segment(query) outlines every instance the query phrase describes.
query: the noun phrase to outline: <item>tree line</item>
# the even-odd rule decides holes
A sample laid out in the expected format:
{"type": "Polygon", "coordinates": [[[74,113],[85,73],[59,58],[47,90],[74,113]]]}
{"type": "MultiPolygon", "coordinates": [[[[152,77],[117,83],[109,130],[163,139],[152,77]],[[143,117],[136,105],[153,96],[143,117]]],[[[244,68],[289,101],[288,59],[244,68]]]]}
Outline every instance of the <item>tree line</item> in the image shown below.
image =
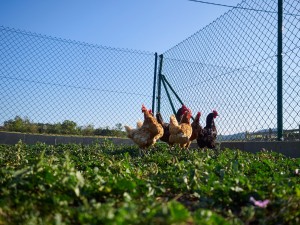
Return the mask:
{"type": "Polygon", "coordinates": [[[76,122],[69,120],[65,120],[61,123],[56,123],[52,124],[48,123],[35,123],[30,121],[27,117],[23,118],[17,115],[15,118],[4,122],[4,126],[0,129],[4,131],[15,132],[29,133],[50,134],[75,135],[92,136],[109,136],[122,137],[126,137],[126,132],[122,131],[122,127],[123,127],[121,123],[117,123],[113,128],[108,127],[100,128],[94,128],[94,125],[80,126],[77,125],[76,122]]]}

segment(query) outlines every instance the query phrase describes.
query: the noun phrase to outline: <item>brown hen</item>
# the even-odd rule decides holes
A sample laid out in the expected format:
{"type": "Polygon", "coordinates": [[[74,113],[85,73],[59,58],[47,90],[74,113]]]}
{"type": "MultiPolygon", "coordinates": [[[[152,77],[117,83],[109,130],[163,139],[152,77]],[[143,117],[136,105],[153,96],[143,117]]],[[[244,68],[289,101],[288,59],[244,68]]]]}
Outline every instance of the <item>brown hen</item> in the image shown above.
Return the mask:
{"type": "MultiPolygon", "coordinates": [[[[169,130],[170,124],[165,122],[164,121],[160,112],[159,111],[156,115],[157,122],[161,124],[164,130],[164,133],[163,136],[159,139],[164,142],[169,143],[169,138],[170,134],[169,130]]],[[[184,105],[182,105],[182,107],[177,110],[176,117],[176,118],[179,123],[181,119],[185,112],[189,111],[190,112],[192,111],[184,105]]]]}
{"type": "Polygon", "coordinates": [[[140,149],[145,149],[154,145],[158,139],[162,137],[164,131],[162,126],[157,121],[149,110],[143,105],[142,107],[142,111],[144,114],[144,121],[142,124],[140,123],[137,124],[137,128],[135,129],[132,128],[128,126],[124,126],[127,133],[127,137],[133,140],[135,144],[137,144],[138,145],[140,149]]]}
{"type": "Polygon", "coordinates": [[[198,136],[198,134],[202,132],[202,125],[201,127],[200,122],[201,112],[198,112],[194,120],[191,124],[192,128],[192,134],[190,138],[190,143],[194,140],[196,140],[198,136]]]}
{"type": "Polygon", "coordinates": [[[179,125],[178,122],[175,116],[176,115],[171,115],[170,120],[170,125],[169,130],[170,134],[169,139],[169,143],[171,146],[175,144],[178,144],[181,148],[185,148],[189,147],[190,143],[190,138],[192,134],[192,127],[190,123],[191,114],[190,111],[186,111],[182,117],[179,125]]]}

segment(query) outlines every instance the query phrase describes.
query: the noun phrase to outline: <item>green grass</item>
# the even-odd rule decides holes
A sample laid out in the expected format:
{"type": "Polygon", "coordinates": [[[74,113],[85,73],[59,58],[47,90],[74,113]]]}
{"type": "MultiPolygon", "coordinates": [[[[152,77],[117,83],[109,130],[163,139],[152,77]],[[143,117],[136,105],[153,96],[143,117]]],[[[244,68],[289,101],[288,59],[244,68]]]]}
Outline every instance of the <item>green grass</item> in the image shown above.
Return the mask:
{"type": "Polygon", "coordinates": [[[51,146],[43,144],[29,145],[19,143],[14,146],[0,145],[0,224],[300,224],[300,176],[295,171],[300,168],[300,159],[288,158],[280,154],[271,152],[262,152],[255,154],[234,150],[215,151],[202,149],[182,150],[176,148],[172,150],[160,143],[146,155],[139,157],[137,147],[127,146],[115,146],[109,140],[100,144],[96,143],[88,146],[72,144],[51,146]],[[251,196],[259,200],[269,199],[270,202],[266,208],[260,208],[252,204],[249,200],[251,196]]]}

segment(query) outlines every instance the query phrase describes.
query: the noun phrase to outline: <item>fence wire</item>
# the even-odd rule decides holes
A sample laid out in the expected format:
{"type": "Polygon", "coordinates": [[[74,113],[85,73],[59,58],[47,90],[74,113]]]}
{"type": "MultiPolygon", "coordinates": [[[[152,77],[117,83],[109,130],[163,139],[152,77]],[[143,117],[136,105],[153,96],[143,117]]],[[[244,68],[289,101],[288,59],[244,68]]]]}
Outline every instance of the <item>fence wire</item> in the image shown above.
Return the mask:
{"type": "Polygon", "coordinates": [[[142,118],[141,108],[142,102],[151,109],[153,83],[154,63],[155,57],[154,53],[112,48],[60,39],[0,26],[0,102],[1,107],[0,114],[0,127],[17,116],[32,123],[55,124],[65,121],[75,122],[78,127],[109,128],[121,128],[120,124],[135,125],[138,118],[142,118]]]}
{"type": "MultiPolygon", "coordinates": [[[[164,53],[163,57],[162,72],[185,104],[191,108],[194,114],[198,111],[202,111],[201,125],[205,126],[206,115],[216,108],[220,116],[216,121],[220,140],[275,140],[277,127],[277,29],[278,15],[274,13],[240,9],[245,8],[261,9],[272,12],[277,12],[277,0],[244,0],[239,5],[222,16],[196,33],[164,53]]],[[[300,16],[300,1],[284,1],[283,30],[283,127],[285,140],[299,140],[300,108],[300,86],[299,65],[300,57],[299,51],[300,45],[300,16]]],[[[162,90],[161,107],[162,114],[168,116],[172,111],[165,90],[162,90]]],[[[172,100],[175,106],[179,108],[180,104],[173,95],[172,100]]]]}
{"type": "MultiPolygon", "coordinates": [[[[17,123],[19,118],[23,118],[23,122],[44,126],[34,132],[47,132],[47,126],[51,124],[59,124],[66,127],[74,125],[70,121],[75,122],[78,129],[100,128],[121,130],[123,124],[134,126],[138,118],[142,119],[141,108],[142,102],[151,109],[155,58],[155,53],[105,47],[51,37],[0,26],[0,128],[7,126],[7,121],[17,123]]],[[[205,116],[215,108],[219,113],[220,117],[216,119],[219,140],[275,140],[277,127],[277,28],[278,18],[276,13],[277,9],[277,0],[243,0],[239,5],[196,33],[164,53],[161,72],[186,105],[191,108],[194,114],[198,111],[202,111],[201,125],[205,126],[205,116]],[[258,9],[260,10],[245,10],[245,8],[258,9]]],[[[300,108],[300,79],[299,74],[300,62],[300,16],[300,1],[284,1],[283,37],[283,127],[285,140],[299,140],[300,108]]],[[[166,93],[162,87],[161,104],[161,112],[166,122],[173,112],[166,93]]],[[[171,96],[174,105],[177,109],[181,105],[175,97],[171,96]]]]}

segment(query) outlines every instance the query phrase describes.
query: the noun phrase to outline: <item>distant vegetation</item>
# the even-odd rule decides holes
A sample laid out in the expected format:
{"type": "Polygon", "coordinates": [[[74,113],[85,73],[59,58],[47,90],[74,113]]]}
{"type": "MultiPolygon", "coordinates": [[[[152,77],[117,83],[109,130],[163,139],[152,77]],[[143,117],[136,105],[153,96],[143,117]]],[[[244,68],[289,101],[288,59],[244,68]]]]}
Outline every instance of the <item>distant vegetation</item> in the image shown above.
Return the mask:
{"type": "Polygon", "coordinates": [[[25,117],[26,118],[21,118],[20,116],[16,116],[15,118],[4,122],[4,125],[1,130],[5,131],[14,132],[30,133],[49,134],[75,135],[92,136],[96,135],[99,136],[107,136],[126,137],[126,132],[122,131],[122,127],[123,127],[121,123],[117,123],[113,128],[106,127],[102,128],[94,128],[94,125],[80,126],[77,125],[76,122],[70,120],[66,120],[61,123],[56,123],[52,124],[48,123],[37,123],[31,122],[29,118],[25,117]]]}

